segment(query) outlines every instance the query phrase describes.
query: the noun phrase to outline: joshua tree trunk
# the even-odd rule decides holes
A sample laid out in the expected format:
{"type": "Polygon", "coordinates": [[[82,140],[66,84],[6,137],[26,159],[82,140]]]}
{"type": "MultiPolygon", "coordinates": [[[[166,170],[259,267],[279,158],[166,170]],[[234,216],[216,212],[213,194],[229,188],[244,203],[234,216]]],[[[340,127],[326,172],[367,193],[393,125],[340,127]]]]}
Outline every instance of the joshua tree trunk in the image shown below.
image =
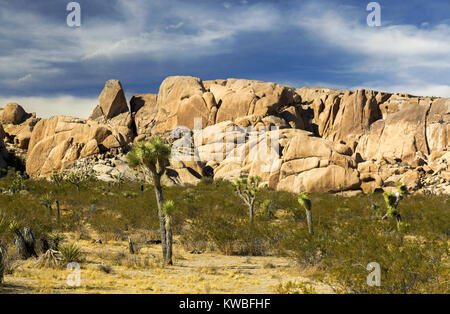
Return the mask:
{"type": "Polygon", "coordinates": [[[308,230],[310,234],[314,234],[313,230],[312,219],[312,211],[310,210],[306,210],[306,215],[308,227],[308,230]]]}
{"type": "Polygon", "coordinates": [[[60,205],[58,200],[56,200],[55,203],[56,203],[57,217],[57,222],[59,225],[60,221],[60,205]]]}
{"type": "Polygon", "coordinates": [[[3,281],[4,272],[5,264],[5,255],[1,246],[0,247],[0,286],[2,285],[3,281]]]}
{"type": "Polygon", "coordinates": [[[164,201],[162,190],[162,188],[159,175],[155,173],[153,173],[153,180],[155,191],[157,204],[158,208],[158,212],[160,224],[160,228],[161,240],[163,257],[165,262],[167,262],[166,258],[167,256],[167,239],[165,222],[165,218],[162,209],[164,201]]]}
{"type": "Polygon", "coordinates": [[[135,251],[134,244],[131,239],[130,237],[129,239],[129,253],[131,254],[135,254],[135,251]]]}
{"type": "Polygon", "coordinates": [[[24,229],[23,236],[27,250],[30,256],[38,257],[38,256],[35,250],[36,244],[36,242],[32,229],[28,227],[25,227],[24,229]]]}
{"type": "Polygon", "coordinates": [[[249,205],[249,212],[250,222],[253,223],[254,217],[254,204],[252,201],[249,205]]]}
{"type": "Polygon", "coordinates": [[[25,241],[22,234],[19,230],[16,230],[15,235],[15,244],[16,252],[20,259],[26,260],[27,259],[31,256],[28,251],[27,248],[25,241]]]}
{"type": "Polygon", "coordinates": [[[170,216],[166,216],[165,226],[166,232],[166,244],[167,246],[166,251],[166,255],[165,260],[168,265],[172,265],[173,264],[172,259],[172,244],[173,240],[171,224],[171,218],[170,216]]]}

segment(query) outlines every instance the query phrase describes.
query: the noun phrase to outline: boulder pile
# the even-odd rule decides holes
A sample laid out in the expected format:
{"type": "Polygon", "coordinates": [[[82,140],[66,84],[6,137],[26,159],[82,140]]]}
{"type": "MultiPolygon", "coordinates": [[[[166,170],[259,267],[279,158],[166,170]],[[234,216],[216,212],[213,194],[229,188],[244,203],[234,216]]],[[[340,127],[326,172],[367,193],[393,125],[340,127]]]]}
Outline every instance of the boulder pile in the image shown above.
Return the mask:
{"type": "MultiPolygon", "coordinates": [[[[133,143],[159,135],[164,137],[174,145],[171,166],[164,180],[165,184],[196,184],[204,177],[229,180],[245,175],[262,177],[262,184],[274,189],[295,192],[329,192],[358,191],[366,193],[392,189],[397,182],[403,182],[411,192],[450,194],[450,99],[422,97],[365,90],[350,91],[308,87],[297,88],[264,82],[240,79],[206,81],[193,77],[176,76],[166,78],[161,84],[158,94],[138,94],[133,96],[128,105],[121,82],[113,80],[107,82],[89,119],[81,119],[62,116],[40,119],[34,114],[28,114],[19,104],[9,104],[0,110],[0,136],[9,148],[26,153],[26,172],[32,177],[47,177],[55,171],[75,170],[92,171],[102,180],[109,181],[119,177],[129,180],[140,180],[140,175],[126,166],[125,155],[133,143]]],[[[0,167],[6,165],[0,158],[0,167]]]]}

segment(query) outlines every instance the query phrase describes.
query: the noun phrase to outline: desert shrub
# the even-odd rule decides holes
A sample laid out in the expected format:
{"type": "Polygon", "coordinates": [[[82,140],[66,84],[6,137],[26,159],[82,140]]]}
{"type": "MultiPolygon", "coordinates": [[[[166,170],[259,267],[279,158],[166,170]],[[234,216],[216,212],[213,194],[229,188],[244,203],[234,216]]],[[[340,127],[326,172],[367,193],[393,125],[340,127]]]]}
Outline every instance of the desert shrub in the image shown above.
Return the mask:
{"type": "Polygon", "coordinates": [[[156,262],[151,260],[149,256],[131,255],[127,255],[127,256],[123,262],[124,266],[130,269],[138,269],[157,265],[157,260],[156,262]]]}
{"type": "Polygon", "coordinates": [[[65,263],[76,262],[80,262],[81,258],[81,251],[79,247],[74,243],[69,243],[62,246],[61,247],[59,251],[61,254],[62,258],[65,263]]]}
{"type": "Polygon", "coordinates": [[[63,234],[55,232],[50,234],[47,237],[47,239],[50,249],[57,251],[59,250],[60,244],[66,240],[66,238],[63,234]]]}
{"type": "MultiPolygon", "coordinates": [[[[354,293],[431,293],[448,291],[448,236],[446,232],[449,226],[449,207],[441,207],[446,202],[445,198],[418,196],[410,196],[399,205],[404,219],[408,221],[408,228],[398,230],[396,220],[383,221],[373,213],[374,209],[363,196],[343,200],[339,197],[328,195],[316,195],[314,200],[317,226],[315,235],[311,236],[306,231],[306,227],[300,224],[295,228],[291,228],[283,242],[284,254],[290,255],[303,266],[314,265],[318,267],[321,278],[332,285],[337,292],[354,293]],[[381,268],[381,287],[371,287],[366,283],[369,272],[366,268],[370,262],[377,262],[381,268]]],[[[375,201],[382,205],[382,195],[377,195],[375,201]]]]}
{"type": "Polygon", "coordinates": [[[279,229],[268,221],[261,219],[257,215],[252,225],[249,223],[245,209],[243,209],[241,215],[237,216],[230,213],[213,210],[204,213],[192,219],[190,226],[185,229],[180,240],[186,249],[193,250],[203,251],[208,247],[214,247],[224,254],[229,255],[266,255],[272,253],[278,242],[279,229]]]}
{"type": "Polygon", "coordinates": [[[24,184],[25,177],[20,171],[16,171],[12,178],[11,183],[9,187],[9,189],[12,193],[16,193],[24,189],[25,185],[24,184]]]}
{"type": "Polygon", "coordinates": [[[285,283],[286,284],[281,283],[277,286],[276,291],[279,294],[315,294],[317,293],[314,287],[308,284],[306,284],[302,282],[295,282],[289,281],[285,283]]]}

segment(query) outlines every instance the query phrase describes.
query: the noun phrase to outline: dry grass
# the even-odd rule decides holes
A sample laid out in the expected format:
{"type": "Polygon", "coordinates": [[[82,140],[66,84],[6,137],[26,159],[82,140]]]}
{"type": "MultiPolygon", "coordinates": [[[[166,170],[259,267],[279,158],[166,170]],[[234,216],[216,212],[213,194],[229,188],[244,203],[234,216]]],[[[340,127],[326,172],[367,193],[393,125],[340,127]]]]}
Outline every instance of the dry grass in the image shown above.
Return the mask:
{"type": "MultiPolygon", "coordinates": [[[[127,241],[110,241],[106,244],[96,244],[86,240],[79,240],[75,243],[81,248],[83,260],[81,264],[81,287],[69,287],[66,280],[71,271],[65,269],[39,268],[35,267],[35,260],[31,259],[20,265],[13,273],[5,275],[5,285],[0,289],[0,293],[181,293],[224,293],[235,294],[244,292],[252,294],[276,293],[280,283],[286,283],[290,281],[311,283],[309,279],[296,275],[295,266],[287,259],[275,257],[255,257],[225,256],[212,252],[201,254],[192,254],[185,251],[180,245],[175,245],[175,261],[174,266],[162,266],[160,262],[160,245],[151,245],[143,247],[138,254],[132,255],[127,252],[127,241]]],[[[315,282],[314,287],[317,292],[332,292],[329,288],[315,282]]],[[[69,240],[77,235],[68,235],[69,240]]]]}

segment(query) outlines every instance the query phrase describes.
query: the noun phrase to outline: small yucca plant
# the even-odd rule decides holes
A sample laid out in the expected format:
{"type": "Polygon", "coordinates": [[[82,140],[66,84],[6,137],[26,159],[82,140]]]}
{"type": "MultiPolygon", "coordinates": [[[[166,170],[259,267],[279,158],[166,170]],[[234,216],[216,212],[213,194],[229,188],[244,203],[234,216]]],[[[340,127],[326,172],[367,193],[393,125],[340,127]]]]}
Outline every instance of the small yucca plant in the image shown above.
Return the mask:
{"type": "Polygon", "coordinates": [[[63,261],[67,263],[74,262],[79,262],[80,260],[81,255],[81,251],[79,247],[74,243],[70,243],[61,247],[60,252],[62,256],[63,261]]]}
{"type": "Polygon", "coordinates": [[[48,236],[48,240],[50,247],[50,249],[52,249],[56,251],[59,251],[59,245],[65,240],[65,236],[63,234],[59,233],[53,233],[49,235],[48,236]]]}
{"type": "Polygon", "coordinates": [[[308,228],[309,233],[311,234],[315,233],[313,232],[312,219],[312,212],[311,210],[312,206],[311,201],[307,193],[305,192],[300,192],[298,195],[298,201],[301,206],[305,209],[306,213],[308,228]]]}
{"type": "Polygon", "coordinates": [[[397,226],[400,230],[400,227],[402,223],[402,218],[398,210],[398,206],[400,201],[402,198],[401,194],[398,192],[393,193],[387,192],[383,194],[383,196],[386,204],[387,210],[386,214],[381,218],[384,220],[388,218],[395,218],[397,222],[397,226]]]}

